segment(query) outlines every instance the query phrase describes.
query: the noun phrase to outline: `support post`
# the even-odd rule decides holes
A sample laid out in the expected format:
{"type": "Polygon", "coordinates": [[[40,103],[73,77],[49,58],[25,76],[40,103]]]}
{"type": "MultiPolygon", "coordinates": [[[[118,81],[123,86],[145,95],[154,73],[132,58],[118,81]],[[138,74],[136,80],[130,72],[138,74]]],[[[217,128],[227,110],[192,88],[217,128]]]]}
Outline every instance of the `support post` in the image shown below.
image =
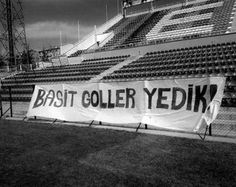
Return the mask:
{"type": "Polygon", "coordinates": [[[89,127],[92,126],[92,125],[94,121],[94,119],[89,125],[89,127]]]}
{"type": "Polygon", "coordinates": [[[24,122],[26,118],[27,120],[27,116],[24,116],[23,120],[24,122]]]}
{"type": "Polygon", "coordinates": [[[209,136],[212,136],[212,124],[210,124],[209,127],[209,136]]]}
{"type": "Polygon", "coordinates": [[[54,124],[57,120],[58,119],[55,119],[52,124],[54,124]]]}
{"type": "Polygon", "coordinates": [[[33,93],[35,89],[35,85],[33,85],[33,93]]]}
{"type": "Polygon", "coordinates": [[[12,95],[11,88],[9,85],[8,89],[9,87],[9,94],[10,108],[10,116],[13,117],[13,113],[12,104],[12,95]]]}
{"type": "Polygon", "coordinates": [[[208,128],[208,126],[206,126],[205,132],[203,136],[203,138],[198,132],[198,135],[201,139],[202,140],[204,141],[205,140],[208,128]]]}
{"type": "Polygon", "coordinates": [[[140,127],[142,123],[139,123],[138,127],[136,129],[136,133],[140,127]]]}

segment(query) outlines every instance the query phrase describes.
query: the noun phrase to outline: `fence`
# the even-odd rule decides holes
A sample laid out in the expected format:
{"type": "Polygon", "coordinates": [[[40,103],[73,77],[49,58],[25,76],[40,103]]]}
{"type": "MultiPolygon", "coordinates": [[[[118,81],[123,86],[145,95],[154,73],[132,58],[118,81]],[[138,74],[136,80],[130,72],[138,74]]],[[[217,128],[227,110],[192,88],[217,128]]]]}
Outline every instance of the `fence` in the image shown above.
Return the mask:
{"type": "MultiPolygon", "coordinates": [[[[234,123],[236,118],[235,116],[236,112],[236,108],[228,108],[222,107],[216,121],[208,128],[207,127],[203,125],[199,131],[200,135],[204,138],[204,135],[215,136],[221,136],[236,137],[236,125],[232,123],[234,123]],[[229,120],[234,120],[232,121],[229,120]]],[[[24,118],[26,114],[29,103],[30,102],[12,102],[14,101],[13,94],[11,87],[6,87],[5,89],[8,93],[8,97],[7,95],[8,101],[4,102],[1,94],[4,90],[2,89],[0,93],[0,120],[8,115],[11,117],[19,117],[24,118]],[[3,105],[3,101],[4,103],[4,108],[3,105]]],[[[137,128],[137,124],[124,124],[120,127],[134,128],[138,129],[142,127],[142,128],[156,130],[167,131],[169,130],[157,128],[144,124],[139,124],[138,128],[137,128]]],[[[112,126],[116,126],[118,125],[112,124],[108,124],[99,122],[98,124],[101,125],[112,126]]],[[[92,123],[96,125],[96,121],[92,123]]],[[[88,125],[92,125],[89,122],[88,125]]],[[[80,123],[84,123],[82,122],[77,122],[80,123]]]]}
{"type": "Polygon", "coordinates": [[[8,91],[9,95],[8,99],[9,101],[9,106],[6,110],[5,112],[3,108],[2,100],[1,91],[0,94],[0,112],[1,116],[0,114],[0,119],[3,118],[10,110],[10,117],[13,117],[13,109],[12,105],[13,107],[12,102],[12,92],[11,87],[8,87],[8,91]]]}

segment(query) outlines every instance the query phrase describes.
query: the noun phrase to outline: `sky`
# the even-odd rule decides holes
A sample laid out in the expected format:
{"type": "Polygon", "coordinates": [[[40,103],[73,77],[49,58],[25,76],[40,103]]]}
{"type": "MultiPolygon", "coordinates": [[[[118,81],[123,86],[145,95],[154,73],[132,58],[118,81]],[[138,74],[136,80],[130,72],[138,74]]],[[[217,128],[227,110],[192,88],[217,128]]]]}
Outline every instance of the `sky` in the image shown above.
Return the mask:
{"type": "Polygon", "coordinates": [[[119,4],[119,0],[22,0],[23,9],[25,21],[25,27],[26,31],[27,39],[31,48],[39,50],[41,49],[60,45],[60,30],[62,34],[62,44],[75,43],[78,39],[78,20],[79,22],[80,38],[84,36],[90,32],[94,29],[94,25],[98,26],[106,22],[106,4],[107,6],[108,20],[115,16],[118,12],[117,5],[119,4]]]}

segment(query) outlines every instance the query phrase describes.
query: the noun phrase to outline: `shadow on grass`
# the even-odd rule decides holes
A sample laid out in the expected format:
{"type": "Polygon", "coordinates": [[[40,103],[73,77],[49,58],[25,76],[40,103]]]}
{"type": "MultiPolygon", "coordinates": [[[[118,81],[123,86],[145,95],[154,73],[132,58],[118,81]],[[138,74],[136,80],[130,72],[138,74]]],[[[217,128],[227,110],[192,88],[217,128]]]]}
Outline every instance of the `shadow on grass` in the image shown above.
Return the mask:
{"type": "Polygon", "coordinates": [[[83,128],[71,126],[55,126],[39,124],[31,124],[22,122],[6,121],[0,121],[0,186],[174,186],[233,186],[236,182],[236,145],[223,143],[205,142],[180,138],[136,134],[123,131],[118,131],[89,128],[83,128]]]}

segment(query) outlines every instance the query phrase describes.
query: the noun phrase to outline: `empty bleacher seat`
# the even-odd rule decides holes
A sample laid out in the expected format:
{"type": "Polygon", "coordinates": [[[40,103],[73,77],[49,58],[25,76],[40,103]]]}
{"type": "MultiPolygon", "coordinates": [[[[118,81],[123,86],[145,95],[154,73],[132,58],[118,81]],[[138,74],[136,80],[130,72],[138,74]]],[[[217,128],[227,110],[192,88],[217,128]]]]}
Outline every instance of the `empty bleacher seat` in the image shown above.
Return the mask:
{"type": "Polygon", "coordinates": [[[49,67],[44,69],[30,72],[24,72],[8,78],[2,80],[2,90],[0,94],[3,95],[4,100],[9,100],[9,92],[8,88],[11,87],[12,89],[12,96],[14,101],[29,101],[31,97],[33,90],[34,85],[39,84],[48,84],[68,82],[75,82],[88,81],[93,77],[100,74],[102,72],[117,64],[123,61],[130,56],[126,55],[121,55],[123,56],[118,56],[102,58],[88,59],[84,60],[81,64],[68,65],[60,66],[49,67]]]}
{"type": "Polygon", "coordinates": [[[117,81],[118,79],[127,80],[131,80],[135,79],[137,80],[148,79],[171,78],[185,78],[213,76],[227,76],[227,81],[225,90],[227,94],[225,98],[226,103],[230,103],[230,106],[235,106],[236,74],[236,64],[235,58],[236,48],[235,41],[230,43],[222,43],[215,45],[215,44],[204,46],[197,46],[193,47],[161,51],[151,52],[146,53],[146,55],[114,72],[110,75],[103,78],[104,81],[108,81],[110,80],[117,81]]]}

